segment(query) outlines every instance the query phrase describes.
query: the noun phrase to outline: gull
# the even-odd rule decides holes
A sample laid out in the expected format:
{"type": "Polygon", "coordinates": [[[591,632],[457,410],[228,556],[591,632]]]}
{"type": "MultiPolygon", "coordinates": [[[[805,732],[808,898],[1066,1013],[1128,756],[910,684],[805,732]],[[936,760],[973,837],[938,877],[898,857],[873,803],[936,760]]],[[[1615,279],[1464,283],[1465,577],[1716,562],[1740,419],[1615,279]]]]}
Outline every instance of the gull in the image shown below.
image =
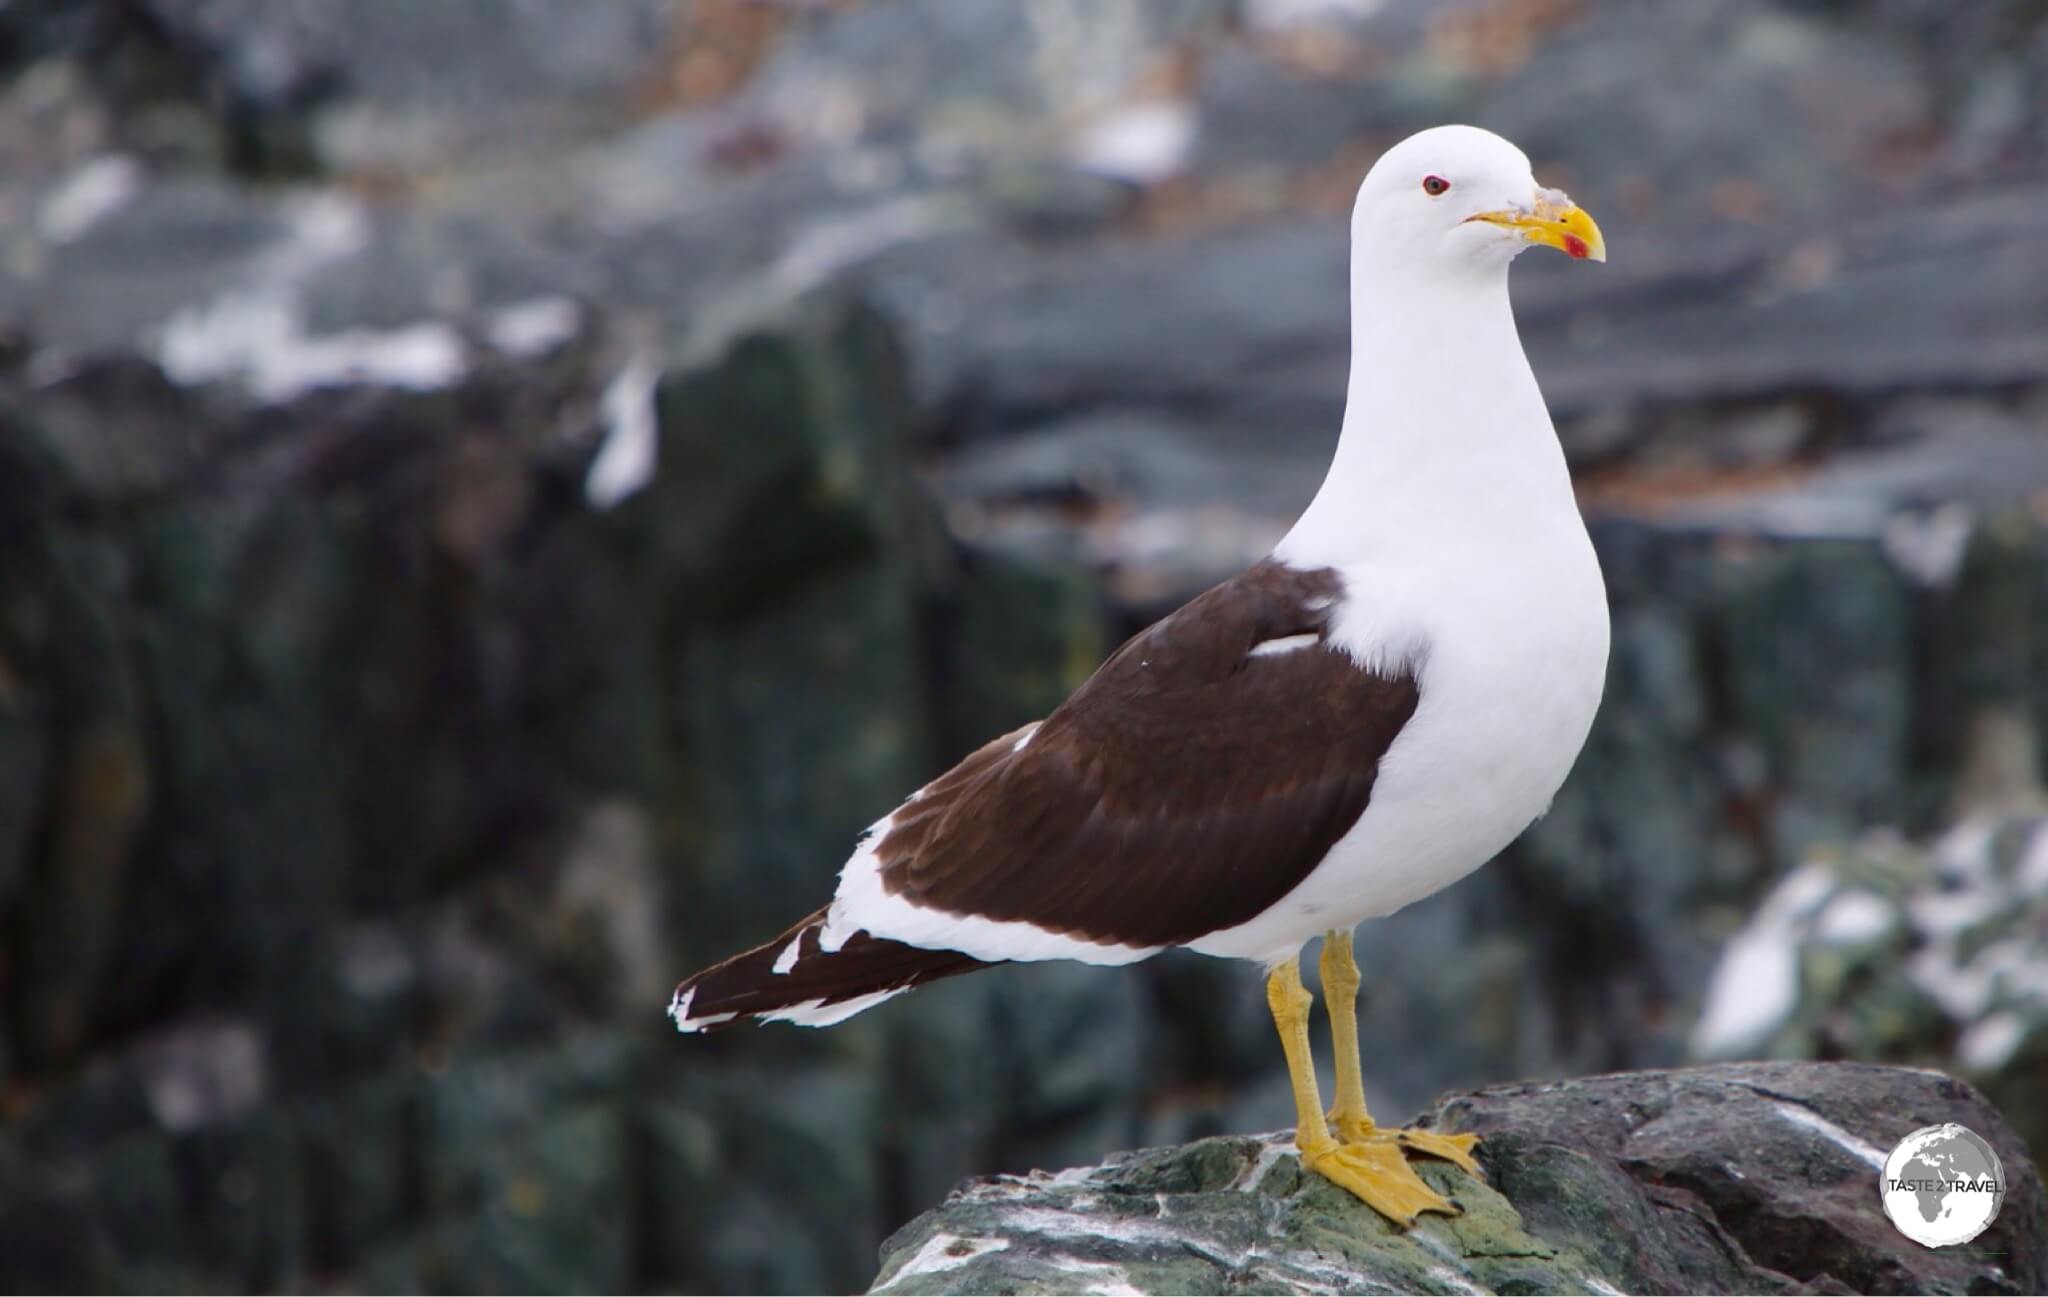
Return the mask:
{"type": "Polygon", "coordinates": [[[1315,497],[1270,555],[1134,636],[1048,716],[989,742],[875,821],[844,864],[832,900],[772,940],[680,984],[669,1012],[684,1033],[758,1020],[826,1027],[927,982],[1005,962],[1062,959],[1121,966],[1176,948],[1259,963],[1291,1078],[1300,1161],[1400,1224],[1459,1208],[1417,1176],[1410,1157],[1443,1158],[1477,1177],[1475,1135],[1377,1126],[1365,1102],[1356,1024],[1353,929],[1451,885],[1494,857],[1546,810],[1582,748],[1603,691],[1610,631],[1604,586],[1555,431],[1518,337],[1508,290],[1509,263],[1531,246],[1603,262],[1606,248],[1597,224],[1561,192],[1538,185],[1526,155],[1502,137],[1466,125],[1415,134],[1384,154],[1361,182],[1350,220],[1351,357],[1344,418],[1330,470],[1315,497]],[[1300,952],[1316,936],[1335,1059],[1335,1106],[1325,1114],[1311,1058],[1300,952]]]}

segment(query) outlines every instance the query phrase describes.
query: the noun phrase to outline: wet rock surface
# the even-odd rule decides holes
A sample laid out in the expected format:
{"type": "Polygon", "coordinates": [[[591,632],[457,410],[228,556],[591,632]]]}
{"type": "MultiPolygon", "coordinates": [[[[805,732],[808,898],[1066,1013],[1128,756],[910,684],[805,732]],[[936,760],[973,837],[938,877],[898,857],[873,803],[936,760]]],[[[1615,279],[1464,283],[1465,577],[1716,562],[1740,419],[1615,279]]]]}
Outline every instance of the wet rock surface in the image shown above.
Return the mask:
{"type": "Polygon", "coordinates": [[[1117,1155],[1101,1165],[972,1182],[885,1243],[874,1293],[1192,1292],[2033,1292],[2048,1276],[2048,1199],[2021,1143],[1980,1094],[1938,1073],[1848,1064],[1733,1064],[1496,1087],[1443,1097],[1414,1124],[1480,1133],[1484,1184],[1444,1163],[1418,1162],[1423,1177],[1466,1209],[1458,1218],[1430,1217],[1405,1232],[1300,1166],[1287,1136],[1229,1137],[1117,1155]],[[1957,1121],[1982,1133],[2012,1172],[1999,1219],[1968,1248],[1926,1249],[1900,1235],[1883,1215],[1877,1178],[1885,1152],[1916,1128],[1957,1121]]]}

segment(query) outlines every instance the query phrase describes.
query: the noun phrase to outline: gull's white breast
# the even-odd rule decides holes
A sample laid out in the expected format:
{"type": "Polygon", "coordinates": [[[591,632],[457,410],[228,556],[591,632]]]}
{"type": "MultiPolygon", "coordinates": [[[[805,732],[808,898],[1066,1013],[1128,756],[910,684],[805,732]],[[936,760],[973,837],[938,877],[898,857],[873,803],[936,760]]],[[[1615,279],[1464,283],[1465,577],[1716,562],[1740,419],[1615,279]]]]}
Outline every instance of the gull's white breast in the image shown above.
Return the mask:
{"type": "Polygon", "coordinates": [[[1529,494],[1516,482],[1489,509],[1482,491],[1453,517],[1418,509],[1411,529],[1364,548],[1364,557],[1336,564],[1347,582],[1332,639],[1362,662],[1383,669],[1408,664],[1418,672],[1419,707],[1381,762],[1369,806],[1310,877],[1259,918],[1191,944],[1202,953],[1270,960],[1287,958],[1312,936],[1389,913],[1452,884],[1492,858],[1546,810],[1585,742],[1604,684],[1610,634],[1605,593],[1593,547],[1568,493],[1529,494]]]}

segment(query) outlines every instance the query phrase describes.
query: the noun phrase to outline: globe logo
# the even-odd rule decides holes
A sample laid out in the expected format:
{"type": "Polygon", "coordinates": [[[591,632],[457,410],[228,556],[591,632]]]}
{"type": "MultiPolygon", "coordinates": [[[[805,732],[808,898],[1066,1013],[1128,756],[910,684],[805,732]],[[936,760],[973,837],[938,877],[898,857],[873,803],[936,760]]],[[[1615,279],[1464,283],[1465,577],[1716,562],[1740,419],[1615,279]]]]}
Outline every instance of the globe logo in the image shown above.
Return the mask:
{"type": "Polygon", "coordinates": [[[2007,1185],[1998,1156],[1985,1140],[1963,1125],[1950,1123],[1922,1128],[1903,1138],[1886,1159],[1881,1190],[1885,1213],[1904,1236],[1929,1248],[1958,1245],[1976,1238],[1995,1220],[2003,1201],[2007,1185]]]}

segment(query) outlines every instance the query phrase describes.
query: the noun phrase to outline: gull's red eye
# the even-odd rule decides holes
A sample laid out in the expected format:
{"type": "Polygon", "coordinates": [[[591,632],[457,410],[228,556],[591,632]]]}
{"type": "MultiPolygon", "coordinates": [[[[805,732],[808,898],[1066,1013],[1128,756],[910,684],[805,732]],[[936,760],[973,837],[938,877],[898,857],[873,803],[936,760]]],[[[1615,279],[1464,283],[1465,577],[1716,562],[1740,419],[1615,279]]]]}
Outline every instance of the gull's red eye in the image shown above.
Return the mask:
{"type": "Polygon", "coordinates": [[[1427,194],[1433,197],[1442,195],[1451,187],[1449,181],[1439,175],[1428,175],[1422,182],[1422,187],[1427,194]]]}

